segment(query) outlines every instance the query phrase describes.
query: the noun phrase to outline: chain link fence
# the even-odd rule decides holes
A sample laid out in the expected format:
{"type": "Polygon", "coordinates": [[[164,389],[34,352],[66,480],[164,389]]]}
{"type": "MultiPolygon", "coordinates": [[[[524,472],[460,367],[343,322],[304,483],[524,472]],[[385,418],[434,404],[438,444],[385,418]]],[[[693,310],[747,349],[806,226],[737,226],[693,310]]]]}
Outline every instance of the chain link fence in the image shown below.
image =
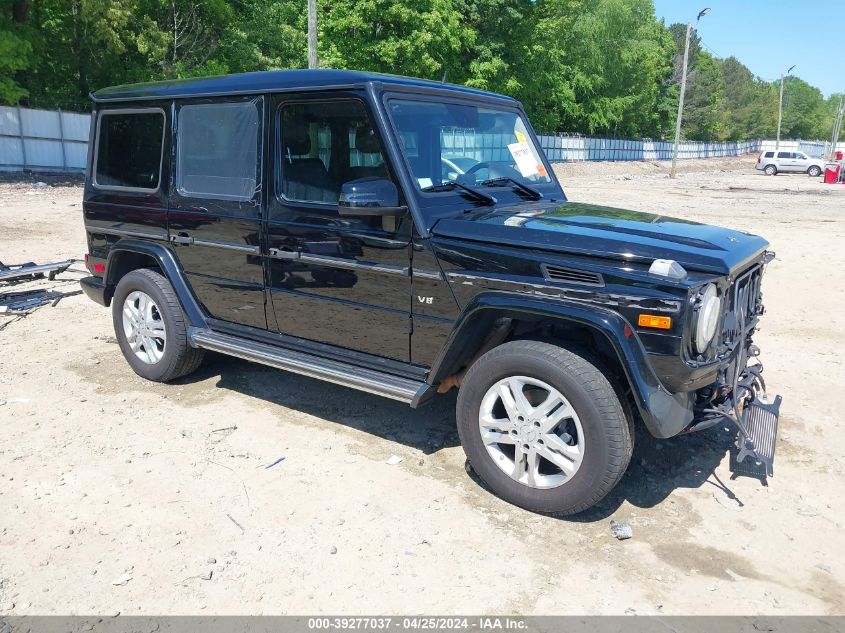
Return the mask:
{"type": "MultiPolygon", "coordinates": [[[[0,106],[0,171],[85,171],[90,115],[62,111],[0,106]]],[[[550,162],[602,161],[647,161],[672,160],[672,142],[666,141],[600,138],[561,134],[539,136],[541,146],[550,162]]],[[[484,160],[507,160],[505,146],[513,140],[509,135],[466,133],[458,128],[444,132],[442,142],[445,156],[485,156],[484,160]]],[[[706,142],[684,141],[679,144],[678,159],[694,159],[735,156],[775,149],[775,140],[753,140],[740,142],[706,142]]],[[[800,151],[814,157],[825,157],[830,149],[830,143],[819,141],[784,141],[780,143],[780,151],[800,151]]]]}

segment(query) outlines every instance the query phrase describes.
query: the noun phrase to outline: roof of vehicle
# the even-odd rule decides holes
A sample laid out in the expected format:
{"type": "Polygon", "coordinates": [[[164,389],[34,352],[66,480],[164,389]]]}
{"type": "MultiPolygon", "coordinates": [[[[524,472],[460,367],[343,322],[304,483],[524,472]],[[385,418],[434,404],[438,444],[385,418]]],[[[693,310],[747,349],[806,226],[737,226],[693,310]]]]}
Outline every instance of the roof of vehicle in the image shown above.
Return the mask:
{"type": "Polygon", "coordinates": [[[200,77],[115,86],[101,89],[90,95],[95,102],[126,101],[211,96],[230,94],[252,94],[299,89],[359,87],[372,83],[381,83],[387,88],[410,90],[443,90],[465,96],[518,103],[510,97],[463,86],[394,75],[345,70],[321,69],[294,69],[245,73],[207,77],[200,77]]]}

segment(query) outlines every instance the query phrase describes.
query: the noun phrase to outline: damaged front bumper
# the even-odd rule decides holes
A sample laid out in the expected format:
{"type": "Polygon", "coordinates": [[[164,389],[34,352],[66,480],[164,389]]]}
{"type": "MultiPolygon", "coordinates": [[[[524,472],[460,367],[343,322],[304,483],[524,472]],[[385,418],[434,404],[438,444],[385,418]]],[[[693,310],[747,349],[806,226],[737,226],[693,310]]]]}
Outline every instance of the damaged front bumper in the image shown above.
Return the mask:
{"type": "Polygon", "coordinates": [[[693,421],[684,432],[698,431],[729,421],[738,428],[736,447],[740,450],[736,458],[738,463],[748,458],[765,467],[766,475],[772,477],[780,408],[782,398],[778,395],[771,397],[767,395],[765,382],[762,375],[763,366],[756,358],[759,352],[755,345],[749,345],[748,349],[736,359],[733,372],[725,372],[734,377],[730,385],[718,384],[699,391],[697,404],[693,421]],[[750,357],[755,360],[748,363],[750,357]]]}

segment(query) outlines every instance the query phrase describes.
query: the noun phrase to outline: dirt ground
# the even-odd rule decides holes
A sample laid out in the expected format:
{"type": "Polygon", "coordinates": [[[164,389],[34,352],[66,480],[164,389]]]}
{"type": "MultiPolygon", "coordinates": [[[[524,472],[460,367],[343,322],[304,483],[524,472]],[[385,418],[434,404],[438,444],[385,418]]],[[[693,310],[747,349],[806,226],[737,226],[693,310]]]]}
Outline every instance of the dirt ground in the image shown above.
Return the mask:
{"type": "MultiPolygon", "coordinates": [[[[639,431],[632,466],[618,487],[593,512],[567,521],[535,515],[500,502],[466,472],[453,421],[454,395],[418,411],[376,397],[236,360],[215,356],[195,375],[173,385],[150,384],[133,375],[114,341],[109,311],[78,295],[16,321],[0,316],[0,614],[499,613],[548,614],[845,614],[843,416],[845,321],[845,187],[827,186],[805,176],[764,177],[753,170],[753,158],[685,162],[678,180],[667,179],[665,163],[560,165],[558,170],[570,199],[634,208],[725,225],[767,236],[777,254],[764,281],[767,314],[758,338],[770,388],[784,396],[775,476],[766,486],[751,477],[732,478],[728,461],[733,434],[721,429],[659,442],[639,431]],[[634,538],[618,542],[609,531],[610,518],[631,524],[634,538]]],[[[9,264],[84,256],[85,247],[79,185],[37,187],[33,182],[0,184],[0,260],[9,264]]],[[[71,291],[80,275],[69,271],[48,286],[71,291]]]]}

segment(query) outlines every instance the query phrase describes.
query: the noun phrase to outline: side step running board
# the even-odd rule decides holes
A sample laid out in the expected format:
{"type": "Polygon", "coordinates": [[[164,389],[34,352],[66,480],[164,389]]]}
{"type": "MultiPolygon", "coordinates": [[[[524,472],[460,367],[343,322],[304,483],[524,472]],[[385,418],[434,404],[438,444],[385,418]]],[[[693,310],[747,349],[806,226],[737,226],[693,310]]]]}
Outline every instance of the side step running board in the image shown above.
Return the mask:
{"type": "Polygon", "coordinates": [[[192,346],[226,354],[277,368],[360,390],[407,403],[415,408],[429,399],[434,393],[433,388],[426,383],[348,364],[300,352],[286,349],[206,329],[190,328],[188,334],[189,341],[192,346]]]}

